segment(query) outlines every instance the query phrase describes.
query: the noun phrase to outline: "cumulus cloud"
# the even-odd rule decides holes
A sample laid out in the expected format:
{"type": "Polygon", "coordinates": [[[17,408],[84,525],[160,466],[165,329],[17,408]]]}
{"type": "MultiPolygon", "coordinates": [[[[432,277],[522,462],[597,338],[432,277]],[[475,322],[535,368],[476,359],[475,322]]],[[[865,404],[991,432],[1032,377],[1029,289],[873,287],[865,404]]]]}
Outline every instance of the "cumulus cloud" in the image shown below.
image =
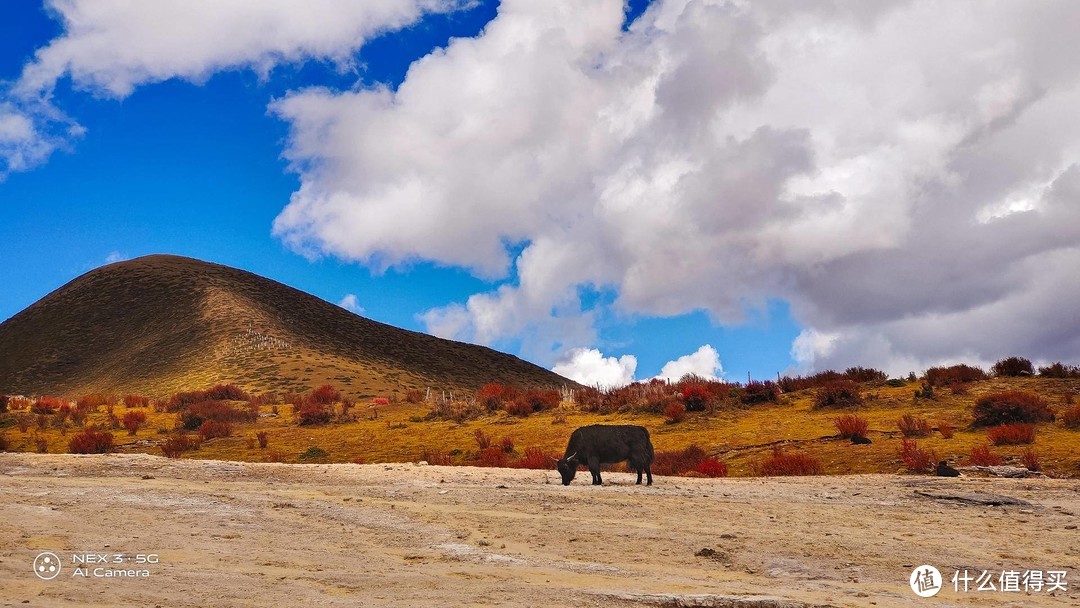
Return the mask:
{"type": "Polygon", "coordinates": [[[596,335],[577,295],[582,288],[611,289],[617,313],[669,315],[705,309],[720,323],[738,323],[746,310],[774,297],[786,299],[806,331],[793,346],[796,359],[810,367],[868,364],[897,369],[951,356],[995,357],[1019,350],[1080,358],[1077,321],[1059,281],[1080,252],[1080,207],[1076,203],[1080,132],[1076,26],[1080,5],[1070,2],[859,2],[783,3],[659,0],[623,32],[621,0],[591,2],[506,0],[480,37],[459,40],[415,63],[398,89],[298,90],[270,107],[291,126],[285,154],[302,183],[275,223],[274,232],[298,251],[324,253],[381,267],[422,259],[469,268],[480,277],[507,280],[495,290],[426,313],[429,329],[485,343],[531,331],[553,361],[596,335]]]}
{"type": "Polygon", "coordinates": [[[718,352],[711,345],[705,344],[693,353],[678,358],[665,364],[657,378],[672,381],[676,381],[688,374],[692,374],[712,380],[719,380],[723,374],[722,366],[718,352]]]}
{"type": "Polygon", "coordinates": [[[633,382],[637,366],[637,358],[632,355],[624,355],[618,358],[614,357],[606,357],[597,349],[578,348],[567,352],[563,359],[552,368],[554,372],[586,386],[596,386],[606,388],[623,386],[633,382]]]}
{"type": "Polygon", "coordinates": [[[354,294],[348,293],[338,302],[338,306],[359,315],[364,313],[365,309],[361,306],[360,306],[358,297],[354,294]]]}
{"type": "Polygon", "coordinates": [[[378,35],[410,25],[427,13],[452,11],[468,3],[464,0],[312,0],[298,3],[291,0],[220,0],[194,3],[183,0],[164,0],[148,3],[129,0],[46,0],[46,9],[62,22],[63,34],[36,52],[18,79],[3,92],[10,101],[0,106],[0,172],[21,171],[40,163],[81,133],[81,128],[52,105],[52,92],[60,78],[69,77],[74,87],[102,97],[124,98],[138,86],[175,78],[201,82],[220,70],[252,69],[265,76],[277,65],[313,59],[332,62],[343,70],[354,69],[354,54],[366,41],[378,35]]]}

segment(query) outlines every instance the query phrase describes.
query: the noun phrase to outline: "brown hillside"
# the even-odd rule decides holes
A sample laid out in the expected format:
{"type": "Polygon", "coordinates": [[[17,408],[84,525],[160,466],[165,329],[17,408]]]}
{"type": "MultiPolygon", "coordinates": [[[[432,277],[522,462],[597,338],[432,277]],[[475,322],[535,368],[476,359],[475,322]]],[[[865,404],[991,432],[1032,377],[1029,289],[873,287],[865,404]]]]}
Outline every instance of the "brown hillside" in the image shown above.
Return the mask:
{"type": "Polygon", "coordinates": [[[302,291],[245,271],[183,257],[156,254],[98,268],[68,283],[0,325],[0,393],[73,395],[98,391],[162,395],[176,390],[202,388],[215,382],[234,382],[252,391],[301,391],[329,381],[357,398],[413,389],[463,390],[491,381],[528,385],[561,385],[573,383],[549,371],[515,357],[488,348],[446,340],[368,320],[302,291]]]}

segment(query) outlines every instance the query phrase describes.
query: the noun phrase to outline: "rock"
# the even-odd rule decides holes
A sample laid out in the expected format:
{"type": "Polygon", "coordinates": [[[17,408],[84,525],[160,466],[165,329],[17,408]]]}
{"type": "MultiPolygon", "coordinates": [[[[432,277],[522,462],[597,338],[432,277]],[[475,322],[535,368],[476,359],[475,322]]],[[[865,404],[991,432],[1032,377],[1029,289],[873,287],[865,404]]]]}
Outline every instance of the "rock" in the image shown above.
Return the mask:
{"type": "Polygon", "coordinates": [[[959,477],[960,473],[954,468],[948,465],[947,460],[941,460],[936,467],[936,475],[940,477],[959,477]]]}
{"type": "Polygon", "coordinates": [[[859,436],[855,436],[851,438],[851,443],[854,444],[865,445],[872,444],[872,440],[866,437],[859,436]]]}
{"type": "Polygon", "coordinates": [[[915,490],[916,495],[943,501],[954,501],[972,505],[1001,506],[1007,505],[1028,507],[1033,506],[1030,502],[1012,497],[1003,495],[972,492],[973,493],[957,492],[932,492],[920,490],[915,490]]]}
{"type": "Polygon", "coordinates": [[[966,472],[980,472],[987,473],[995,477],[1016,478],[1041,477],[1045,477],[1045,475],[1039,472],[1030,470],[1024,467],[1020,467],[1002,465],[998,466],[973,466],[961,467],[959,471],[966,472]]]}

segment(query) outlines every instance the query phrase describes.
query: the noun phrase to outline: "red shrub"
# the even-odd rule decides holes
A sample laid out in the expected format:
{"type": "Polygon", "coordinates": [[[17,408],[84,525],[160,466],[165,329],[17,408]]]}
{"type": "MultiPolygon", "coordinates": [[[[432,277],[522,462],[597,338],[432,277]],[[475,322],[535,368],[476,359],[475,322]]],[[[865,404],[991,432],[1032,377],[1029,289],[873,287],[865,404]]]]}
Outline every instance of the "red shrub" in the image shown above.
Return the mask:
{"type": "Polygon", "coordinates": [[[198,429],[204,421],[231,422],[252,422],[257,420],[258,414],[257,409],[250,408],[240,409],[222,401],[202,401],[188,406],[179,416],[179,420],[183,428],[190,430],[198,429]]]}
{"type": "Polygon", "coordinates": [[[953,426],[945,422],[938,422],[938,431],[944,439],[951,439],[954,435],[955,430],[953,426]]]}
{"type": "Polygon", "coordinates": [[[908,471],[915,473],[927,473],[934,469],[938,461],[936,453],[932,450],[919,448],[917,442],[910,439],[904,438],[899,451],[899,455],[908,471]]]}
{"type": "Polygon", "coordinates": [[[195,450],[200,447],[200,440],[186,435],[181,435],[168,438],[162,445],[162,449],[163,455],[169,458],[179,458],[183,452],[195,450]]]}
{"type": "Polygon", "coordinates": [[[667,476],[680,475],[695,470],[707,456],[704,450],[696,445],[691,445],[681,450],[656,452],[651,469],[654,474],[667,476]]]}
{"type": "Polygon", "coordinates": [[[506,412],[511,415],[521,417],[528,417],[533,411],[532,406],[524,401],[517,399],[505,402],[503,406],[506,412]]]}
{"type": "Polygon", "coordinates": [[[713,457],[708,457],[701,461],[694,470],[699,473],[708,477],[728,477],[728,468],[727,464],[713,457]]]}
{"type": "Polygon", "coordinates": [[[557,408],[561,401],[561,396],[559,392],[555,390],[551,390],[529,389],[522,394],[521,399],[524,403],[528,404],[533,412],[539,412],[557,408]]]}
{"type": "Polygon", "coordinates": [[[982,446],[976,446],[972,448],[971,455],[968,462],[969,465],[978,466],[997,466],[1004,463],[1001,457],[991,453],[987,444],[982,446]]]}
{"type": "Polygon", "coordinates": [[[144,411],[127,411],[122,418],[123,425],[128,431],[130,435],[135,435],[142,424],[146,422],[147,416],[144,411]]]}
{"type": "Polygon", "coordinates": [[[341,400],[341,393],[331,385],[327,384],[316,388],[310,395],[310,401],[317,404],[326,405],[330,405],[341,400]]]}
{"type": "Polygon", "coordinates": [[[947,367],[933,367],[927,370],[925,375],[928,383],[932,386],[946,386],[956,384],[962,384],[984,380],[988,377],[985,371],[980,368],[963,364],[960,364],[947,367]]]}
{"type": "Polygon", "coordinates": [[[31,413],[37,414],[50,415],[56,411],[61,405],[67,404],[67,401],[60,398],[48,396],[43,396],[38,398],[36,402],[31,407],[31,413]]]}
{"type": "Polygon", "coordinates": [[[1080,378],[1080,366],[1069,366],[1059,362],[1055,362],[1048,366],[1044,367],[1039,367],[1039,376],[1043,377],[1058,378],[1080,378]]]}
{"type": "Polygon", "coordinates": [[[784,453],[779,446],[774,446],[772,455],[760,463],[756,468],[758,474],[764,476],[790,476],[817,475],[823,472],[817,459],[806,453],[784,453]]]}
{"type": "Polygon", "coordinates": [[[100,393],[95,393],[93,394],[85,395],[79,398],[76,403],[78,405],[91,410],[95,410],[100,407],[109,405],[113,403],[115,399],[107,395],[100,393]]]}
{"type": "Polygon", "coordinates": [[[594,387],[585,387],[574,391],[574,399],[580,409],[587,412],[591,412],[595,413],[601,411],[603,407],[604,395],[600,390],[594,387]]]}
{"type": "Polygon", "coordinates": [[[1025,358],[1015,356],[1003,359],[995,363],[992,368],[992,372],[997,376],[1006,376],[1013,377],[1034,375],[1035,371],[1031,361],[1025,358]]]}
{"type": "Polygon", "coordinates": [[[742,402],[748,404],[771,402],[777,402],[780,394],[780,389],[776,384],[770,381],[750,381],[743,389],[742,402]]]}
{"type": "Polygon", "coordinates": [[[685,419],[687,411],[687,407],[677,400],[672,400],[666,407],[664,411],[664,415],[667,422],[672,424],[681,422],[685,419]]]}
{"type": "Polygon", "coordinates": [[[1080,405],[1075,405],[1065,410],[1062,414],[1062,423],[1068,428],[1076,429],[1080,427],[1080,405]]]}
{"type": "Polygon", "coordinates": [[[1032,471],[1037,471],[1041,470],[1041,460],[1036,451],[1032,448],[1025,448],[1021,454],[1021,461],[1025,467],[1032,471]]]}
{"type": "Polygon", "coordinates": [[[517,398],[517,392],[514,388],[498,383],[490,383],[482,386],[476,393],[476,399],[486,411],[493,412],[501,408],[508,402],[517,398]]]}
{"type": "Polygon", "coordinates": [[[41,436],[39,436],[34,439],[36,447],[38,453],[47,453],[48,449],[48,438],[41,436]]]}
{"type": "Polygon", "coordinates": [[[513,437],[508,436],[504,436],[500,441],[499,447],[506,453],[510,453],[514,452],[514,448],[515,446],[513,437]]]}
{"type": "Polygon", "coordinates": [[[68,448],[70,453],[77,454],[100,454],[112,452],[114,448],[114,441],[111,433],[104,431],[100,431],[91,427],[87,427],[73,436],[69,442],[68,448]]]}
{"type": "Polygon", "coordinates": [[[203,399],[208,400],[231,401],[247,401],[251,400],[251,396],[241,388],[233,384],[218,384],[203,392],[203,399]]]}
{"type": "Polygon", "coordinates": [[[482,429],[476,429],[474,432],[474,438],[478,446],[482,450],[491,447],[491,437],[484,433],[482,429]]]}
{"type": "Polygon", "coordinates": [[[49,418],[44,414],[38,414],[36,417],[36,421],[37,427],[41,430],[45,430],[47,427],[49,418]]]}
{"type": "Polygon", "coordinates": [[[681,397],[687,411],[705,411],[709,406],[713,396],[703,384],[691,384],[682,387],[680,391],[681,397]]]}
{"type": "Polygon", "coordinates": [[[63,403],[60,407],[56,409],[53,415],[54,419],[55,420],[60,423],[64,422],[73,412],[74,410],[69,403],[63,403]]]}
{"type": "Polygon", "coordinates": [[[10,446],[10,443],[6,436],[2,433],[0,433],[0,452],[4,452],[8,450],[10,446]]]}
{"type": "Polygon", "coordinates": [[[232,425],[226,422],[211,420],[206,420],[199,428],[199,435],[203,440],[207,440],[220,437],[228,437],[232,435],[232,425]]]}
{"type": "Polygon", "coordinates": [[[127,395],[123,398],[123,402],[126,408],[136,408],[147,407],[150,403],[150,399],[147,397],[135,395],[127,395]]]}
{"type": "Polygon", "coordinates": [[[27,433],[29,429],[32,422],[32,418],[26,414],[20,414],[15,417],[16,424],[19,429],[23,433],[27,433]]]}
{"type": "Polygon", "coordinates": [[[929,436],[932,432],[932,427],[929,422],[924,419],[915,416],[909,413],[905,413],[897,422],[899,430],[906,437],[924,437],[929,436]]]}
{"type": "Polygon", "coordinates": [[[1004,391],[985,395],[977,400],[973,410],[974,421],[972,426],[993,426],[1018,422],[1033,423],[1055,420],[1055,416],[1046,400],[1037,395],[1021,391],[1004,391]]]}
{"type": "Polygon", "coordinates": [[[421,456],[421,460],[433,465],[447,466],[452,465],[452,458],[450,454],[444,452],[425,449],[421,456]]]}
{"type": "Polygon", "coordinates": [[[256,437],[259,447],[263,449],[267,448],[268,444],[268,433],[265,431],[259,431],[256,433],[256,437]]]}
{"type": "Polygon", "coordinates": [[[305,399],[303,403],[296,410],[296,416],[299,426],[305,426],[329,423],[332,417],[332,413],[327,405],[310,400],[305,399]]]}
{"type": "Polygon", "coordinates": [[[506,452],[497,446],[491,446],[480,450],[477,460],[477,466],[486,467],[506,467],[508,461],[506,452]]]}
{"type": "Polygon", "coordinates": [[[552,469],[557,458],[553,455],[546,453],[539,447],[530,447],[525,449],[523,456],[513,465],[518,468],[531,469],[552,469]]]}
{"type": "Polygon", "coordinates": [[[841,408],[855,406],[862,403],[859,385],[855,381],[848,379],[838,379],[820,385],[815,392],[814,408],[841,408]]]}
{"type": "Polygon", "coordinates": [[[834,419],[834,425],[837,429],[840,437],[846,439],[866,437],[869,428],[869,424],[867,420],[857,415],[851,414],[845,414],[834,419]]]}
{"type": "Polygon", "coordinates": [[[1013,445],[1030,444],[1035,441],[1036,430],[1034,424],[1018,423],[1001,425],[987,429],[987,437],[991,444],[996,445],[1013,445]]]}

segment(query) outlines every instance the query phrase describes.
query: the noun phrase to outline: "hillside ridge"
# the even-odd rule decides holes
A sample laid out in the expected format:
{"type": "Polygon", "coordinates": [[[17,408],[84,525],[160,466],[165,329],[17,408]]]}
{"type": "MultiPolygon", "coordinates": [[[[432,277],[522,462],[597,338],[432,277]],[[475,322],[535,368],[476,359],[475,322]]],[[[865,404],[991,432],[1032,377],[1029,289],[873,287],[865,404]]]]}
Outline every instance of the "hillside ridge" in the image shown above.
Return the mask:
{"type": "Polygon", "coordinates": [[[357,397],[429,388],[437,390],[471,390],[488,381],[525,385],[575,385],[572,381],[522,359],[481,346],[448,340],[367,319],[317,297],[274,280],[244,270],[176,255],[155,254],[96,268],[62,286],[0,325],[0,392],[31,394],[49,393],[126,392],[157,394],[231,381],[253,391],[302,391],[322,383],[332,383],[357,397]]]}

